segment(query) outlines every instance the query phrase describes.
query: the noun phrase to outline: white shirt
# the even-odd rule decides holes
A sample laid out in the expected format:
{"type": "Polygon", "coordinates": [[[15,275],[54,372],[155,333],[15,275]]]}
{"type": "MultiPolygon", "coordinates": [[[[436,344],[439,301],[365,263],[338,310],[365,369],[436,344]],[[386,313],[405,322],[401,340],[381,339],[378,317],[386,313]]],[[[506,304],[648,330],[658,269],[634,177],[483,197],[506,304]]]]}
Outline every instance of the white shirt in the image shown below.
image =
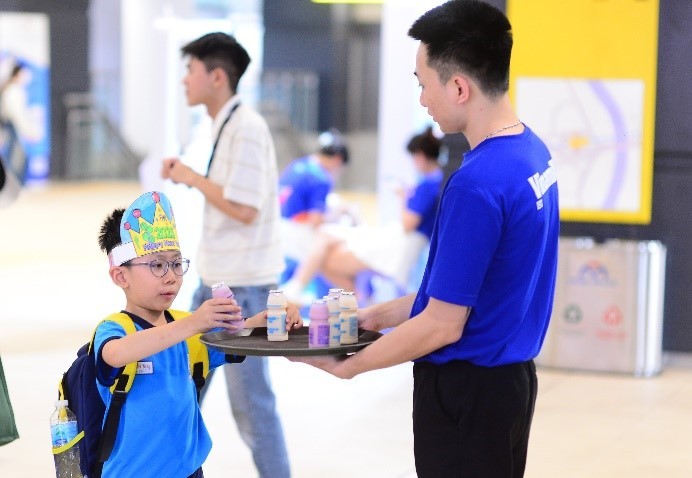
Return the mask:
{"type": "MultiPolygon", "coordinates": [[[[278,196],[278,176],[275,149],[267,124],[261,116],[250,108],[241,104],[234,112],[221,133],[208,176],[211,181],[223,187],[223,198],[258,209],[258,215],[251,224],[245,224],[231,217],[205,201],[203,217],[203,226],[197,261],[199,275],[205,285],[209,286],[218,281],[224,281],[231,287],[275,284],[284,267],[280,234],[280,210],[278,196]]],[[[214,119],[212,127],[213,142],[231,110],[241,99],[235,95],[221,109],[214,119]]]]}

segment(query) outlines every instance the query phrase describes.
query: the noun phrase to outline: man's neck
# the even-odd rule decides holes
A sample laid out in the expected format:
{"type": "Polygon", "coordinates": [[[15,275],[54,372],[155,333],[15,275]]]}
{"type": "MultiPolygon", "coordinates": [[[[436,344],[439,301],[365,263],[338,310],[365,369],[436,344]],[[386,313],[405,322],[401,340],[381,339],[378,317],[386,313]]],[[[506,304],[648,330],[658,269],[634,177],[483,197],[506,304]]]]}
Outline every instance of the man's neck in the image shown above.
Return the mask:
{"type": "MultiPolygon", "coordinates": [[[[491,133],[506,126],[513,124],[517,121],[517,117],[514,111],[508,95],[506,93],[502,98],[495,101],[488,101],[485,97],[482,102],[477,102],[473,109],[469,114],[473,117],[473,121],[469,121],[467,128],[463,131],[472,149],[484,140],[491,133]]],[[[502,131],[495,135],[513,134],[515,131],[502,131]]]]}
{"type": "Polygon", "coordinates": [[[208,113],[211,118],[215,120],[222,107],[236,94],[231,93],[229,94],[219,95],[210,101],[205,105],[208,113]]]}

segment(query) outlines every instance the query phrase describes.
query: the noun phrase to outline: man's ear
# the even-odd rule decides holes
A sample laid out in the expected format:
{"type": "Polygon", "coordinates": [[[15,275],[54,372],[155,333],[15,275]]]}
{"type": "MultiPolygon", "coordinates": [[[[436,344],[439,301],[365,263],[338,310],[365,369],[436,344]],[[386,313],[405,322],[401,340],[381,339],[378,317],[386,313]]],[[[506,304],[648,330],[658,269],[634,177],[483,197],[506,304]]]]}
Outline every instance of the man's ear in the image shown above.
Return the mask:
{"type": "Polygon", "coordinates": [[[456,89],[456,97],[457,103],[463,103],[469,100],[471,86],[468,79],[461,75],[457,75],[452,78],[453,84],[456,89]]]}
{"type": "Polygon", "coordinates": [[[225,71],[220,67],[215,67],[211,72],[213,84],[218,87],[223,85],[228,84],[228,79],[225,71]]]}
{"type": "Polygon", "coordinates": [[[114,284],[124,289],[129,285],[128,279],[125,273],[124,267],[120,266],[114,266],[109,269],[109,274],[114,284]]]}

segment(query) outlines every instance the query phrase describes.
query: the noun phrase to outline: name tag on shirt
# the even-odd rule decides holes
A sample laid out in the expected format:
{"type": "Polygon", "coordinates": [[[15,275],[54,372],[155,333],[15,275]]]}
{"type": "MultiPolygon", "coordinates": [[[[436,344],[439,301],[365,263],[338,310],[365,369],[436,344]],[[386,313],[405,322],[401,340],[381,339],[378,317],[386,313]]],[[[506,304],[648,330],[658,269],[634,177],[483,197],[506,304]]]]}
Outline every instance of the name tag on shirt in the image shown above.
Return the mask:
{"type": "Polygon", "coordinates": [[[137,365],[136,374],[153,374],[154,372],[153,367],[153,363],[151,362],[138,362],[137,365]]]}

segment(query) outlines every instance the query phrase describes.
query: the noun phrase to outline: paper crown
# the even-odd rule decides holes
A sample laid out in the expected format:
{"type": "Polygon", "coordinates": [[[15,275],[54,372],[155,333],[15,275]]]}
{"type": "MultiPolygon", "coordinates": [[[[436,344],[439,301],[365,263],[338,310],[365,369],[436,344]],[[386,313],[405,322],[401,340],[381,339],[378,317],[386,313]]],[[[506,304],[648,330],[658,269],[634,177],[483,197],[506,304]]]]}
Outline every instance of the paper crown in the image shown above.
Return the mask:
{"type": "Polygon", "coordinates": [[[125,211],[121,219],[120,228],[121,243],[114,248],[109,255],[110,266],[117,266],[133,259],[157,252],[170,251],[176,251],[180,249],[173,211],[169,200],[162,192],[152,191],[142,195],[133,202],[125,211]]]}

